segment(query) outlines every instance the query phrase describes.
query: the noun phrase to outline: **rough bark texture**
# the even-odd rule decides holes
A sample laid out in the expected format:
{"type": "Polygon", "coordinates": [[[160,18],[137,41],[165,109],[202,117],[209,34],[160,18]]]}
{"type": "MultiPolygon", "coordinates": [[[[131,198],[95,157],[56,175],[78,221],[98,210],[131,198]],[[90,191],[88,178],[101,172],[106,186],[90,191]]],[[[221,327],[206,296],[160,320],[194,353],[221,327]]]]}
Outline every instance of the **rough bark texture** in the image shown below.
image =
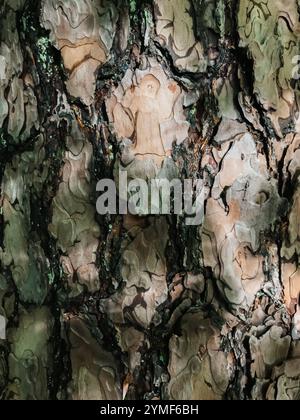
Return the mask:
{"type": "Polygon", "coordinates": [[[0,177],[1,181],[0,216],[0,313],[7,321],[7,340],[0,340],[0,394],[3,399],[270,399],[300,399],[300,271],[298,262],[300,253],[300,144],[299,83],[293,79],[293,57],[299,53],[300,25],[300,0],[0,0],[0,177]],[[120,170],[127,171],[128,179],[183,178],[202,179],[203,213],[201,226],[186,226],[185,216],[99,216],[96,211],[96,182],[103,177],[117,179],[120,170]]]}

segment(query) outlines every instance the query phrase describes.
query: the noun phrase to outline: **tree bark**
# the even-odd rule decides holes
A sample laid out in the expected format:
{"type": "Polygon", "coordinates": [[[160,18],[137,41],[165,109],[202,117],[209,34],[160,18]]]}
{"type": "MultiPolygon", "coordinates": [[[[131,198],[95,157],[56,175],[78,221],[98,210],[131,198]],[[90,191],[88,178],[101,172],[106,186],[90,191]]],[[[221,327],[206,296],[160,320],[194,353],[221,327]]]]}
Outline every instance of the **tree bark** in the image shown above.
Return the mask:
{"type": "Polygon", "coordinates": [[[300,271],[297,263],[300,252],[299,205],[300,133],[298,68],[300,0],[206,0],[0,0],[0,188],[0,321],[6,321],[5,336],[0,337],[0,395],[2,399],[89,399],[261,400],[296,400],[300,398],[300,271]],[[125,172],[129,181],[139,178],[150,184],[153,179],[199,180],[201,222],[194,226],[187,223],[188,214],[147,215],[98,214],[96,205],[99,194],[95,186],[100,179],[116,180],[118,197],[124,192],[117,182],[125,172]]]}

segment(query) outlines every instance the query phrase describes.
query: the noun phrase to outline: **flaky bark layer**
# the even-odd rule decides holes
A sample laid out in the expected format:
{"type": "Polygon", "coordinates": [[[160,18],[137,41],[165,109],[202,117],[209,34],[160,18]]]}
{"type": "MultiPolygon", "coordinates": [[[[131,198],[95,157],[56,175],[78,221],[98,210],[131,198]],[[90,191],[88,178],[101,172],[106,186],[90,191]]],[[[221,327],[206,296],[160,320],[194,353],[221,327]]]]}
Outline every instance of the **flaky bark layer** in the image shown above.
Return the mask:
{"type": "Polygon", "coordinates": [[[300,377],[300,273],[297,260],[300,252],[300,185],[299,181],[300,151],[299,83],[295,78],[299,43],[299,0],[269,0],[155,0],[151,1],[73,0],[1,0],[0,5],[0,173],[1,180],[0,223],[0,314],[7,322],[7,340],[0,339],[0,394],[3,399],[265,399],[300,399],[300,377]],[[184,215],[158,216],[98,215],[96,209],[96,182],[103,178],[118,180],[123,170],[129,181],[138,177],[149,183],[154,178],[199,179],[201,188],[201,225],[188,227],[184,215]]]}

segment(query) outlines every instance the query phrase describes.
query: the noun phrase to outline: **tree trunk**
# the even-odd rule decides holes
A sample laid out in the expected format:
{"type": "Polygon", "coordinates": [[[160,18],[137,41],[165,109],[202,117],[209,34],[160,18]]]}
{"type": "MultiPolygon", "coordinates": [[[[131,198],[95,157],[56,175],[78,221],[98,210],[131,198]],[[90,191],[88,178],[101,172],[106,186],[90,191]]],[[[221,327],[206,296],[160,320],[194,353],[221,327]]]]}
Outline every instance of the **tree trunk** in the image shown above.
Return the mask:
{"type": "Polygon", "coordinates": [[[300,399],[300,271],[297,260],[300,253],[300,184],[298,180],[300,167],[299,100],[298,66],[300,0],[143,0],[0,0],[0,175],[1,179],[0,220],[0,393],[2,399],[179,399],[270,399],[300,399]],[[199,194],[199,221],[193,224],[187,210],[181,214],[122,214],[119,208],[104,215],[99,210],[101,193],[98,180],[115,179],[118,197],[124,197],[124,185],[118,183],[125,173],[129,182],[140,178],[148,185],[155,179],[197,180],[197,191],[190,190],[190,197],[199,194]]]}

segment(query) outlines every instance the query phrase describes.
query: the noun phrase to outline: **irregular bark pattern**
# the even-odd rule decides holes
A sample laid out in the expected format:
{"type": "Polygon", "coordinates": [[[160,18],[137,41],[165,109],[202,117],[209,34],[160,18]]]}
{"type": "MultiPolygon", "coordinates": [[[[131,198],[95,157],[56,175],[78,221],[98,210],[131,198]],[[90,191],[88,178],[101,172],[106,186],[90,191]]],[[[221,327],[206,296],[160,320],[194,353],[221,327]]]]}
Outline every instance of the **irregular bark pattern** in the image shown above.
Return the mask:
{"type": "Polygon", "coordinates": [[[193,18],[191,12],[191,2],[188,0],[176,0],[172,1],[166,0],[155,0],[154,3],[156,23],[156,32],[160,43],[168,49],[174,61],[174,64],[179,71],[184,71],[196,73],[205,71],[207,67],[207,59],[204,55],[204,51],[201,42],[196,40],[193,28],[193,18]]]}
{"type": "Polygon", "coordinates": [[[43,146],[43,135],[40,135],[36,140],[34,151],[30,152],[25,152],[19,156],[15,156],[10,164],[6,166],[3,178],[3,199],[2,203],[3,207],[4,235],[3,245],[5,250],[1,252],[1,258],[3,266],[8,268],[11,272],[12,278],[17,289],[20,300],[24,302],[39,304],[43,303],[48,292],[48,282],[47,273],[49,269],[49,262],[45,254],[38,238],[30,237],[30,226],[31,222],[30,217],[31,212],[30,197],[30,192],[39,193],[46,179],[48,169],[47,166],[40,167],[40,162],[43,161],[45,153],[43,146]]]}
{"type": "Polygon", "coordinates": [[[217,285],[224,297],[232,307],[238,310],[248,309],[253,303],[255,296],[262,286],[264,278],[262,260],[258,252],[261,247],[260,234],[272,227],[279,215],[280,200],[275,179],[270,180],[264,162],[260,162],[253,137],[248,133],[242,134],[231,147],[227,143],[223,143],[220,151],[216,151],[214,157],[217,163],[221,162],[221,169],[215,177],[211,192],[211,197],[207,200],[206,214],[202,232],[202,240],[204,263],[206,267],[211,267],[217,281],[217,285]],[[223,190],[226,190],[225,204],[221,197],[223,190]]]}
{"type": "Polygon", "coordinates": [[[277,136],[283,138],[284,128],[294,120],[294,112],[297,108],[295,101],[295,94],[291,84],[291,76],[293,72],[293,59],[299,52],[299,41],[297,37],[300,27],[298,16],[298,5],[296,1],[277,1],[273,2],[269,0],[265,2],[241,2],[238,15],[238,20],[240,40],[240,46],[248,49],[254,64],[254,77],[253,92],[256,96],[266,115],[272,121],[272,126],[277,136]]]}
{"type": "Polygon", "coordinates": [[[119,400],[121,396],[120,376],[118,370],[118,362],[111,354],[103,349],[91,334],[86,324],[79,318],[72,317],[68,320],[69,330],[68,338],[70,342],[71,350],[72,381],[70,385],[71,394],[70,397],[76,400],[119,400]]]}
{"type": "Polygon", "coordinates": [[[96,292],[99,288],[99,274],[95,265],[100,229],[95,220],[95,208],[90,201],[90,196],[92,188],[90,183],[91,179],[89,169],[91,162],[93,150],[91,144],[85,140],[79,129],[73,114],[70,112],[71,125],[70,132],[66,137],[66,149],[61,176],[62,181],[59,186],[57,193],[53,200],[53,211],[52,222],[49,226],[49,231],[57,241],[57,246],[63,254],[60,260],[62,268],[73,296],[80,294],[85,286],[89,292],[96,292]]]}
{"type": "MultiPolygon", "coordinates": [[[[37,112],[37,102],[34,93],[34,82],[29,72],[24,74],[24,63],[21,49],[19,36],[16,25],[16,11],[25,3],[21,1],[15,2],[10,7],[3,5],[4,11],[1,21],[2,27],[0,58],[0,97],[1,101],[0,110],[0,121],[1,127],[5,121],[7,126],[6,130],[11,142],[16,143],[21,143],[28,138],[33,127],[38,128],[39,124],[37,112]]],[[[30,62],[26,65],[30,66],[30,62]]]]}
{"type": "MultiPolygon", "coordinates": [[[[152,159],[161,160],[166,156],[170,156],[173,144],[180,145],[188,136],[189,125],[183,111],[184,96],[181,87],[165,73],[161,65],[150,59],[145,65],[146,69],[139,69],[134,72],[128,70],[117,89],[113,93],[107,102],[110,118],[116,132],[117,138],[123,141],[127,139],[131,140],[132,148],[127,141],[126,155],[121,157],[121,161],[127,165],[134,159],[152,159]]],[[[143,161],[143,165],[148,164],[143,161]]]]}
{"type": "MultiPolygon", "coordinates": [[[[91,0],[1,0],[0,5],[0,169],[0,315],[7,321],[6,340],[0,340],[0,399],[117,400],[121,399],[300,400],[300,269],[300,226],[297,218],[300,211],[300,151],[299,82],[293,78],[300,44],[300,5],[298,0],[154,0],[148,1],[91,0]],[[128,182],[139,178],[150,184],[153,179],[198,179],[201,192],[201,224],[188,227],[185,215],[150,215],[148,211],[132,215],[98,215],[96,209],[96,184],[102,177],[119,181],[126,172],[128,182]]],[[[121,199],[124,193],[122,186],[116,190],[121,199]]]]}
{"type": "Polygon", "coordinates": [[[48,383],[48,375],[47,370],[52,357],[50,343],[51,331],[53,327],[53,320],[49,309],[45,307],[40,307],[28,313],[20,314],[19,323],[18,327],[11,329],[8,339],[11,344],[11,350],[8,361],[9,365],[9,381],[8,390],[10,397],[14,399],[35,400],[44,400],[49,398],[48,383]]]}
{"type": "Polygon", "coordinates": [[[170,356],[168,369],[170,373],[171,379],[169,386],[170,397],[177,400],[200,400],[204,399],[209,400],[217,400],[222,399],[228,387],[230,378],[233,372],[233,361],[231,356],[226,354],[220,350],[220,331],[212,325],[210,320],[200,311],[186,313],[182,318],[181,323],[181,332],[180,336],[174,335],[171,337],[169,345],[170,351],[170,356]]]}
{"type": "Polygon", "coordinates": [[[82,102],[87,105],[92,105],[95,90],[95,74],[98,68],[106,62],[113,43],[114,35],[118,18],[117,10],[112,1],[100,0],[93,2],[88,0],[80,1],[75,0],[65,1],[56,0],[50,1],[45,0],[42,5],[42,18],[43,26],[50,31],[50,39],[59,50],[61,54],[65,68],[69,74],[68,80],[66,84],[67,90],[72,96],[81,98],[82,102]]]}

